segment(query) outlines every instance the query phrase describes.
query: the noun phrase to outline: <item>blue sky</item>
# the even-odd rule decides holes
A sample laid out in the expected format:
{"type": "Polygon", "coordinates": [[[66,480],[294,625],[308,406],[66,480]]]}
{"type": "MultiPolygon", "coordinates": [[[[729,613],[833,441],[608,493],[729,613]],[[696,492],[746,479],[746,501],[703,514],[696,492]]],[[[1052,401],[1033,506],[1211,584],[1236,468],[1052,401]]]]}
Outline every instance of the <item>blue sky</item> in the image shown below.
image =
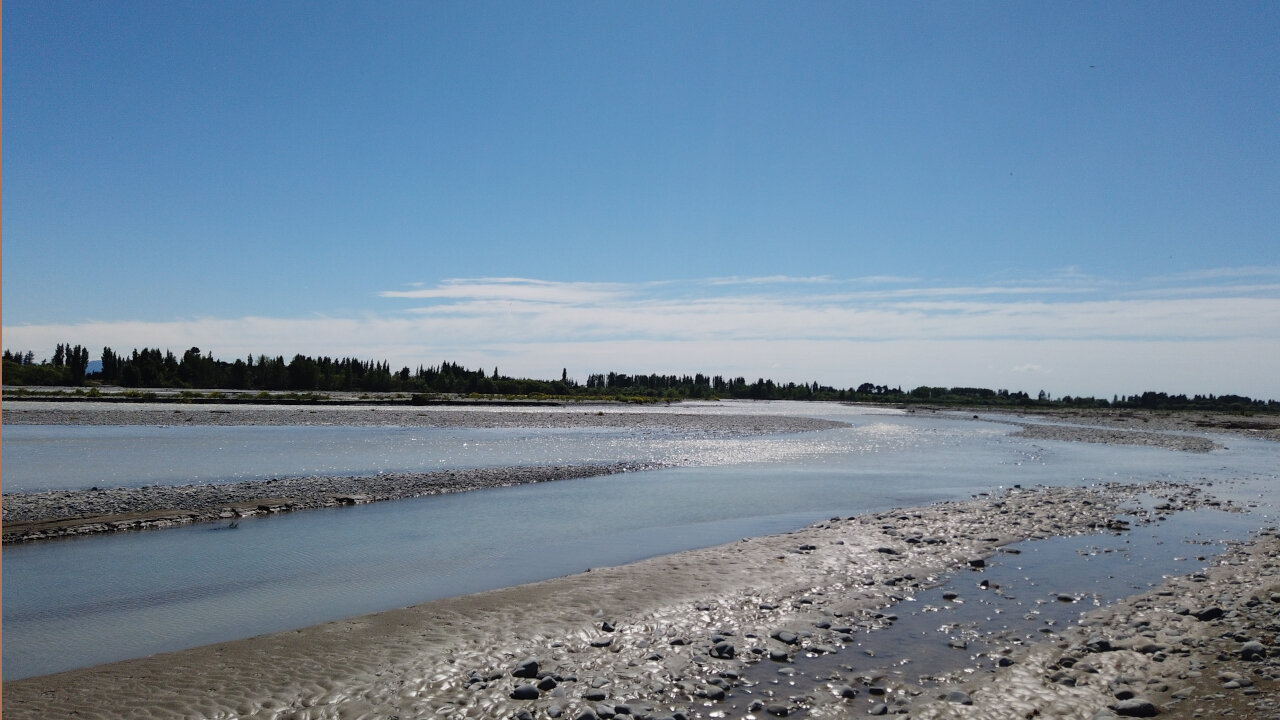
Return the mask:
{"type": "Polygon", "coordinates": [[[4,347],[52,354],[53,345],[199,347],[225,359],[260,353],[357,356],[415,367],[447,360],[542,378],[603,372],[698,372],[834,384],[964,385],[1104,396],[1150,390],[1280,397],[1280,8],[1276,3],[637,3],[33,2],[4,3],[4,347]]]}

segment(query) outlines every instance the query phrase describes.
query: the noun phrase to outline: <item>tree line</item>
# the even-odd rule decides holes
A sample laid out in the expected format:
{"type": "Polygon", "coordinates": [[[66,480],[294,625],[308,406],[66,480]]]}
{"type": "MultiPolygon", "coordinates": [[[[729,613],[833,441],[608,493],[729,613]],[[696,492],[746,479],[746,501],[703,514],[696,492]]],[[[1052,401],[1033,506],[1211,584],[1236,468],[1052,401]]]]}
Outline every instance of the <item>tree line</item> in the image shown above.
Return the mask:
{"type": "Polygon", "coordinates": [[[3,378],[6,385],[62,386],[113,385],[129,388],[156,388],[275,391],[304,393],[347,392],[521,396],[646,400],[714,399],[815,400],[879,403],[1009,407],[1129,408],[1159,410],[1215,410],[1280,412],[1280,402],[1257,400],[1237,395],[1170,395],[1161,391],[1105,398],[1063,396],[1055,399],[1042,390],[1034,397],[1025,392],[983,388],[920,386],[910,390],[871,383],[841,389],[813,383],[781,383],[765,378],[726,377],[721,375],[592,373],[583,384],[571,379],[565,369],[558,380],[517,378],[479,369],[469,369],[451,362],[393,370],[389,363],[350,358],[251,355],[228,362],[192,346],[180,355],[150,347],[119,354],[108,347],[101,351],[101,368],[89,373],[89,350],[81,345],[59,344],[52,358],[36,362],[34,352],[3,351],[3,378]]]}

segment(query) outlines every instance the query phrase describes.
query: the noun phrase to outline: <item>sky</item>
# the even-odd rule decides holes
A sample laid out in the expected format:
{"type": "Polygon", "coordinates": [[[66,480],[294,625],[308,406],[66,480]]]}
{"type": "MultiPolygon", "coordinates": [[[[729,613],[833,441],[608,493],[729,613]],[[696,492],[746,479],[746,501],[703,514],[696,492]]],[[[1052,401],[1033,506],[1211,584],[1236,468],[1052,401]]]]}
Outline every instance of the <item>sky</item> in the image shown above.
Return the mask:
{"type": "Polygon", "coordinates": [[[255,354],[354,357],[414,368],[446,361],[544,380],[599,372],[713,374],[832,385],[966,386],[1103,397],[1153,391],[1280,398],[1280,4],[1273,2],[330,2],[88,2],[9,0],[3,4],[3,347],[50,357],[57,342],[116,349],[197,347],[224,361],[255,354]]]}

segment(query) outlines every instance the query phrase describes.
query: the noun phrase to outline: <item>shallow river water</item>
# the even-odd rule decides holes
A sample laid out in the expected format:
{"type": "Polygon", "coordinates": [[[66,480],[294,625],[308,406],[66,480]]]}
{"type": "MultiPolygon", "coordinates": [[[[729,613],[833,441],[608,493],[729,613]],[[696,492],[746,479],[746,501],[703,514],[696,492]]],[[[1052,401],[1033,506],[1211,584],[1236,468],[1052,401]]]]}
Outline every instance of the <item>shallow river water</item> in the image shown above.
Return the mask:
{"type": "Polygon", "coordinates": [[[14,546],[4,549],[4,672],[7,680],[297,627],[457,595],[543,579],[755,535],[787,531],[829,517],[964,497],[1017,484],[1087,484],[1101,481],[1212,480],[1214,494],[1256,505],[1257,523],[1269,522],[1271,485],[1280,464],[1276,444],[1237,440],[1224,450],[1198,455],[1151,448],[1030,441],[1009,436],[1010,426],[956,417],[892,414],[831,405],[775,404],[694,406],[695,411],[805,414],[844,420],[850,427],[782,436],[728,439],[660,432],[323,427],[241,428],[5,427],[5,490],[231,480],[252,477],[528,464],[575,464],[623,459],[685,464],[681,467],[242,520],[236,530],[208,525],[14,546]]]}

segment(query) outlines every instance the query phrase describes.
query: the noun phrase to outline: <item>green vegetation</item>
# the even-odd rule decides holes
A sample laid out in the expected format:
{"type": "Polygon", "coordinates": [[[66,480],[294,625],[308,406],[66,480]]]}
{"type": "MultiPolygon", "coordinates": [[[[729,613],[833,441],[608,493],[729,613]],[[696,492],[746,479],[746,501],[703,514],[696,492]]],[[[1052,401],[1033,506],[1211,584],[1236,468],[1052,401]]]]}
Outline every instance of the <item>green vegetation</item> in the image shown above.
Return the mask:
{"type": "MultiPolygon", "coordinates": [[[[569,378],[566,369],[556,381],[505,377],[497,371],[470,370],[451,362],[392,371],[388,363],[296,355],[287,363],[283,357],[251,356],[231,362],[216,359],[193,346],[179,357],[168,351],[141,349],[124,356],[104,347],[100,372],[87,373],[88,351],[81,346],[59,345],[53,359],[36,363],[33,353],[3,353],[4,383],[11,386],[96,386],[87,392],[78,389],[74,395],[97,397],[96,385],[117,385],[126,388],[124,400],[157,400],[157,394],[136,388],[178,389],[177,397],[186,401],[227,400],[242,397],[264,402],[320,403],[329,400],[328,392],[357,392],[365,399],[422,405],[458,398],[521,401],[605,400],[637,403],[705,399],[812,400],[897,404],[1042,408],[1137,408],[1155,410],[1202,410],[1248,412],[1280,412],[1280,402],[1233,395],[1171,395],[1157,391],[1108,399],[1068,396],[1054,399],[1042,390],[1034,398],[1025,392],[966,387],[919,387],[909,390],[870,383],[843,389],[812,383],[777,383],[764,377],[749,383],[744,377],[728,378],[718,375],[631,375],[614,372],[591,374],[584,385],[569,378]],[[234,397],[226,391],[243,391],[234,397]]],[[[14,396],[32,396],[31,391],[19,389],[14,396]]]]}

